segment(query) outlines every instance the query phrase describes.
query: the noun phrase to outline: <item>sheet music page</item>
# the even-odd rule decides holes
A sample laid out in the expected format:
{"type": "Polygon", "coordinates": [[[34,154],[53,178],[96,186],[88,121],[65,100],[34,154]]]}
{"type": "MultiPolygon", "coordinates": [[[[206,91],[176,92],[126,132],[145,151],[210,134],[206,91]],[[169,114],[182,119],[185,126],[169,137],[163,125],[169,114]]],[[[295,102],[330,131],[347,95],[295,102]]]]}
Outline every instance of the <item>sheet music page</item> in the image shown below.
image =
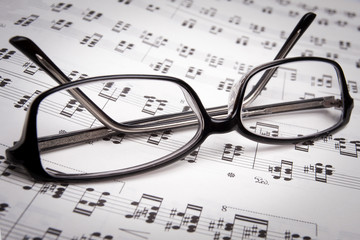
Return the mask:
{"type": "MultiPolygon", "coordinates": [[[[167,0],[151,1],[129,0],[88,1],[70,0],[59,1],[3,0],[0,21],[0,225],[1,239],[83,239],[271,239],[360,239],[360,164],[359,160],[360,140],[359,76],[360,70],[360,2],[353,0],[339,1],[261,0],[167,0]],[[31,103],[40,93],[57,85],[49,76],[8,42],[11,37],[19,35],[32,39],[72,81],[88,77],[113,74],[153,74],[177,77],[194,87],[205,106],[226,105],[230,89],[247,71],[260,64],[272,61],[286,39],[301,17],[310,10],[318,16],[288,56],[317,56],[336,60],[345,72],[349,91],[355,104],[349,124],[342,130],[326,138],[305,144],[295,145],[272,145],[258,143],[247,139],[236,132],[212,135],[196,150],[181,160],[157,170],[129,177],[82,184],[50,182],[34,182],[22,167],[9,164],[4,151],[20,138],[27,111],[31,103]]],[[[152,136],[146,136],[143,140],[162,148],[171,136],[149,140],[152,136]]],[[[331,87],[331,83],[323,78],[313,79],[312,87],[331,87]]],[[[71,107],[62,106],[69,119],[83,113],[71,107]]],[[[140,102],[144,108],[152,107],[153,115],[161,106],[148,106],[144,97],[140,102]]],[[[131,96],[131,91],[122,93],[122,100],[131,96]]],[[[123,139],[106,139],[120,145],[123,139]]],[[[130,149],[135,152],[142,149],[130,149]]]]}

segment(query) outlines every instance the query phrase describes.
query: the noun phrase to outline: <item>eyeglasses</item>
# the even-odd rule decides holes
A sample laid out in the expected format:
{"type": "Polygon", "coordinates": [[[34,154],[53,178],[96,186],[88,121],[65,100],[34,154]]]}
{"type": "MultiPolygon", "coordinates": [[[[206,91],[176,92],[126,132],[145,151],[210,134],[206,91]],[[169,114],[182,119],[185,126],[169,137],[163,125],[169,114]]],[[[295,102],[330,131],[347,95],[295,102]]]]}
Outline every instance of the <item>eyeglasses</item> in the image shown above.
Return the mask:
{"type": "Polygon", "coordinates": [[[343,127],[349,122],[354,100],[349,95],[344,74],[339,64],[331,60],[317,57],[306,57],[284,58],[315,18],[315,14],[309,13],[303,17],[290,35],[273,62],[261,65],[253,69],[234,85],[231,91],[228,105],[206,109],[201,102],[196,92],[185,82],[174,77],[151,75],[112,75],[89,78],[71,82],[51,60],[30,39],[23,37],[14,37],[9,41],[61,85],[41,93],[32,103],[27,114],[27,119],[21,139],[5,152],[10,162],[22,164],[34,178],[40,180],[61,181],[97,179],[108,177],[119,177],[158,168],[180,159],[193,152],[210,134],[225,133],[235,130],[245,137],[257,142],[273,144],[294,144],[319,139],[343,127]]]}

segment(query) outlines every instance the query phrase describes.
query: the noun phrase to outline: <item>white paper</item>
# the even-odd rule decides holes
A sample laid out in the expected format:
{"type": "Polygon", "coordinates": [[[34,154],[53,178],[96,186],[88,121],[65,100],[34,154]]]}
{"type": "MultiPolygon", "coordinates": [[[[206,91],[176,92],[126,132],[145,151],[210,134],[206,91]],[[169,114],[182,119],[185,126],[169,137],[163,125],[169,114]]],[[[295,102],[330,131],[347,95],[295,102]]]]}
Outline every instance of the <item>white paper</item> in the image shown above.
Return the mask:
{"type": "MultiPolygon", "coordinates": [[[[73,1],[62,2],[42,1],[3,1],[0,19],[0,130],[0,229],[2,239],[220,239],[360,239],[359,223],[360,172],[359,155],[359,72],[360,66],[359,51],[360,15],[358,1],[313,1],[309,2],[272,0],[268,1],[251,0],[237,1],[164,0],[156,1],[123,0],[115,1],[73,1]],[[211,136],[194,152],[182,160],[161,169],[126,178],[81,184],[42,183],[33,181],[21,166],[10,165],[5,159],[5,150],[19,140],[29,104],[40,93],[57,84],[8,42],[11,37],[18,35],[29,37],[73,80],[86,77],[111,74],[142,73],[167,75],[183,79],[197,91],[205,106],[226,105],[230,88],[248,71],[255,66],[272,60],[302,15],[309,11],[315,12],[318,16],[288,56],[319,56],[333,59],[341,65],[346,75],[349,91],[355,103],[350,122],[346,128],[335,134],[309,145],[283,146],[260,144],[245,138],[236,132],[211,136]]],[[[326,81],[313,81],[313,87],[326,87],[326,81]]]]}

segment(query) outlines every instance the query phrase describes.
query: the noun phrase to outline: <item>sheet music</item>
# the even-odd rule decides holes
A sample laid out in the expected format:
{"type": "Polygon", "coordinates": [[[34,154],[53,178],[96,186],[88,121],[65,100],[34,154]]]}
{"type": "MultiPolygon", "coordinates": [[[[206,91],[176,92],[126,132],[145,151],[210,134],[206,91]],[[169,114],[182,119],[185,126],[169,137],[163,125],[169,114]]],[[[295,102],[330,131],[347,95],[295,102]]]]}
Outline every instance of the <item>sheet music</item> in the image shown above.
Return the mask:
{"type": "MultiPolygon", "coordinates": [[[[138,0],[84,1],[41,1],[3,1],[0,17],[0,130],[0,230],[2,239],[231,239],[360,239],[359,199],[360,195],[359,126],[360,21],[359,2],[351,0],[344,1],[250,0],[233,1],[177,0],[143,1],[138,0]],[[237,133],[210,136],[202,145],[184,159],[161,169],[131,177],[85,184],[43,183],[32,181],[23,168],[9,164],[5,157],[5,150],[19,139],[29,104],[40,93],[56,85],[42,70],[7,42],[15,35],[27,36],[39,45],[50,58],[73,80],[99,75],[131,73],[161,74],[177,77],[189,83],[199,94],[205,106],[225,105],[232,85],[255,66],[272,60],[302,15],[310,10],[318,16],[291,52],[290,56],[320,56],[336,60],[344,69],[350,94],[356,102],[350,122],[346,128],[327,138],[301,145],[281,146],[260,144],[246,139],[237,133]]],[[[328,87],[330,83],[325,79],[314,79],[313,86],[328,87]]],[[[121,145],[122,138],[106,139],[121,145]]],[[[69,118],[80,112],[65,111],[69,118]]],[[[157,138],[159,148],[167,142],[157,138]]],[[[124,97],[132,92],[118,92],[124,97]]]]}

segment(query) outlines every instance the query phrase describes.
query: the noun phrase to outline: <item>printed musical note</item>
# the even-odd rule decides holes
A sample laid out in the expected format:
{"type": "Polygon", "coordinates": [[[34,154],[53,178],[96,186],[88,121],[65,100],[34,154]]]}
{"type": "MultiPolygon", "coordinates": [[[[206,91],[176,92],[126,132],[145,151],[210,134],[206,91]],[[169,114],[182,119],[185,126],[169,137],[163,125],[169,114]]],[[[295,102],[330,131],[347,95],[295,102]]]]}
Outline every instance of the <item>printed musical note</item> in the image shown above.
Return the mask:
{"type": "Polygon", "coordinates": [[[157,11],[160,10],[160,7],[156,6],[152,4],[150,4],[146,7],[146,11],[147,10],[151,12],[157,11]]]}
{"type": "MultiPolygon", "coordinates": [[[[355,94],[359,92],[358,90],[358,86],[356,81],[348,80],[348,88],[350,92],[355,94]]],[[[1,83],[0,81],[0,86],[2,86],[1,83]]]]}
{"type": "Polygon", "coordinates": [[[250,28],[251,29],[253,33],[257,33],[258,34],[264,32],[265,32],[266,29],[265,26],[259,26],[261,25],[251,23],[250,28]]]}
{"type": "Polygon", "coordinates": [[[332,86],[332,82],[333,80],[331,75],[326,75],[325,73],[321,78],[311,77],[311,86],[314,86],[323,87],[323,86],[327,88],[331,88],[332,86]]]}
{"type": "Polygon", "coordinates": [[[288,14],[290,17],[294,17],[294,18],[299,16],[300,15],[298,11],[290,10],[288,14]]]}
{"type": "Polygon", "coordinates": [[[234,220],[230,228],[230,236],[223,237],[223,239],[257,239],[265,239],[267,235],[268,229],[268,220],[256,218],[251,217],[237,214],[235,214],[234,220]]]}
{"type": "Polygon", "coordinates": [[[84,17],[82,19],[86,21],[91,22],[92,20],[96,20],[100,18],[103,14],[95,11],[93,10],[88,9],[83,13],[84,17]]]}
{"type": "Polygon", "coordinates": [[[358,151],[360,151],[360,141],[349,141],[344,138],[334,138],[335,144],[335,149],[339,150],[339,153],[342,155],[351,157],[358,158],[358,151]]]}
{"type": "Polygon", "coordinates": [[[247,46],[249,41],[249,37],[245,36],[243,36],[236,39],[236,44],[243,45],[243,46],[247,46]]]}
{"type": "Polygon", "coordinates": [[[187,19],[189,20],[184,20],[181,25],[181,26],[186,27],[190,29],[192,29],[195,25],[197,21],[193,19],[187,19]]]}
{"type": "Polygon", "coordinates": [[[0,60],[3,60],[1,59],[7,60],[11,58],[15,53],[15,51],[11,50],[6,49],[8,48],[1,48],[0,51],[0,60]]]}
{"type": "Polygon", "coordinates": [[[334,23],[336,24],[340,27],[344,27],[348,25],[348,22],[343,20],[339,20],[334,23]]]}
{"type": "Polygon", "coordinates": [[[114,135],[110,137],[106,137],[102,139],[105,141],[109,141],[113,143],[114,144],[120,144],[123,140],[125,136],[125,134],[121,133],[120,134],[114,135]]]}
{"type": "Polygon", "coordinates": [[[128,43],[127,41],[123,40],[121,40],[115,48],[115,51],[117,51],[121,53],[123,53],[127,50],[131,50],[134,46],[134,44],[132,43],[128,43]]]}
{"type": "Polygon", "coordinates": [[[60,198],[61,198],[68,186],[68,184],[62,183],[64,184],[60,184],[60,186],[57,186],[53,195],[52,196],[52,197],[57,199],[60,198]]]}
{"type": "Polygon", "coordinates": [[[325,13],[327,13],[327,14],[332,16],[333,15],[337,13],[337,10],[335,9],[329,8],[325,8],[325,13]]]}
{"type": "Polygon", "coordinates": [[[282,6],[287,6],[291,3],[290,0],[276,0],[277,3],[282,6]]]}
{"type": "Polygon", "coordinates": [[[231,144],[225,144],[221,159],[227,161],[232,162],[235,156],[241,156],[242,153],[243,155],[244,150],[242,146],[237,145],[235,146],[231,144]]]}
{"type": "Polygon", "coordinates": [[[325,166],[321,163],[316,163],[315,166],[315,181],[323,182],[326,183],[327,181],[328,176],[332,175],[332,174],[334,170],[332,166],[330,165],[325,165],[325,166]]]}
{"type": "Polygon", "coordinates": [[[186,8],[191,8],[192,4],[193,4],[193,0],[182,0],[181,2],[181,6],[185,7],[186,8]]]}
{"type": "Polygon", "coordinates": [[[63,109],[61,110],[60,114],[67,117],[71,118],[76,112],[83,112],[85,109],[85,107],[81,105],[78,101],[74,99],[70,99],[63,109]]]}
{"type": "Polygon", "coordinates": [[[135,209],[132,214],[128,214],[124,216],[127,218],[131,218],[138,219],[142,218],[145,219],[145,222],[150,223],[154,223],[155,221],[160,208],[163,200],[163,198],[147,194],[143,194],[139,202],[132,202],[131,205],[135,206],[135,209]]]}
{"type": "MultiPolygon", "coordinates": [[[[57,229],[50,227],[49,227],[44,234],[40,239],[59,239],[60,236],[62,232],[62,230],[57,229]]],[[[33,238],[36,239],[38,238],[33,238]]]]}
{"type": "Polygon", "coordinates": [[[316,6],[309,6],[309,5],[304,3],[300,3],[298,6],[303,9],[307,11],[314,11],[318,10],[318,6],[314,5],[316,6]]]}
{"type": "Polygon", "coordinates": [[[274,179],[278,179],[282,178],[286,181],[288,181],[292,180],[293,166],[293,162],[291,161],[285,160],[281,160],[281,164],[282,165],[273,167],[274,166],[269,166],[269,172],[274,173],[275,173],[273,176],[274,179]]]}
{"type": "Polygon", "coordinates": [[[216,15],[217,11],[218,10],[212,7],[208,8],[202,7],[200,10],[200,14],[202,14],[206,16],[213,17],[216,15]]]}
{"type": "Polygon", "coordinates": [[[347,41],[340,40],[339,43],[339,48],[343,50],[348,50],[351,46],[351,42],[347,41]]]}
{"type": "Polygon", "coordinates": [[[172,226],[172,229],[177,230],[179,230],[182,226],[186,226],[187,227],[186,231],[189,232],[195,232],[197,228],[197,226],[199,222],[203,207],[191,204],[188,204],[184,212],[178,212],[176,215],[180,217],[181,217],[181,221],[177,224],[172,226]]]}
{"type": "Polygon", "coordinates": [[[195,163],[199,153],[200,149],[200,147],[198,147],[187,156],[180,160],[186,161],[190,163],[195,163]]]}
{"type": "Polygon", "coordinates": [[[0,213],[3,212],[7,211],[7,208],[9,208],[9,204],[5,203],[0,203],[0,213]]]}
{"type": "Polygon", "coordinates": [[[57,199],[61,198],[68,186],[69,185],[64,183],[59,185],[52,183],[44,183],[41,187],[39,191],[40,194],[45,194],[49,192],[52,193],[52,197],[57,199]]]}
{"type": "Polygon", "coordinates": [[[106,201],[105,197],[110,195],[110,193],[108,192],[103,192],[101,193],[97,192],[92,188],[87,188],[82,195],[80,199],[73,210],[73,212],[87,216],[91,216],[94,211],[97,207],[101,207],[105,206],[106,201]]]}
{"type": "Polygon", "coordinates": [[[237,15],[230,17],[228,22],[236,25],[239,25],[241,21],[241,17],[237,15]]]}
{"type": "Polygon", "coordinates": [[[220,66],[224,64],[224,58],[209,54],[207,54],[205,61],[209,63],[209,66],[216,68],[218,66],[220,66]]]}
{"type": "Polygon", "coordinates": [[[31,75],[33,75],[39,71],[41,70],[40,67],[35,64],[31,62],[27,62],[22,66],[25,67],[24,73],[31,75]]]}
{"type": "Polygon", "coordinates": [[[181,44],[177,49],[178,53],[179,51],[179,56],[185,57],[185,58],[189,56],[194,54],[195,50],[195,48],[192,48],[188,46],[184,45],[181,44]]]}
{"type": "Polygon", "coordinates": [[[66,77],[68,77],[70,81],[76,80],[80,80],[85,78],[89,76],[88,75],[83,73],[77,72],[79,71],[72,70],[74,71],[71,71],[69,75],[66,77]]]}
{"type": "Polygon", "coordinates": [[[277,46],[276,42],[265,41],[261,43],[264,48],[267,49],[271,50],[272,49],[276,47],[277,46]]]}
{"type": "Polygon", "coordinates": [[[61,3],[51,5],[52,11],[57,12],[61,12],[61,11],[70,9],[72,6],[72,4],[66,4],[62,2],[59,2],[61,3]]]}
{"type": "Polygon", "coordinates": [[[166,106],[167,100],[165,100],[157,99],[156,97],[152,96],[145,96],[143,97],[147,100],[146,101],[142,110],[142,112],[152,115],[154,115],[159,111],[161,111],[165,109],[162,107],[166,106]]]}
{"type": "Polygon", "coordinates": [[[60,19],[55,22],[54,20],[54,24],[51,27],[52,29],[59,30],[63,29],[65,26],[66,28],[71,26],[72,24],[72,22],[64,20],[65,19],[60,19]]]}
{"type": "Polygon", "coordinates": [[[198,69],[194,67],[189,67],[187,72],[185,76],[186,77],[191,79],[195,79],[197,77],[195,76],[199,76],[201,75],[203,71],[202,69],[198,69]]]}
{"type": "Polygon", "coordinates": [[[40,15],[31,14],[31,15],[27,17],[23,17],[15,22],[14,24],[17,25],[21,26],[26,27],[28,26],[36,20],[39,16],[40,15]]]}
{"type": "Polygon", "coordinates": [[[144,31],[140,37],[141,38],[143,43],[147,44],[153,47],[159,48],[161,46],[165,46],[168,41],[168,39],[162,36],[157,36],[150,32],[144,31]]]}
{"type": "MultiPolygon", "coordinates": [[[[296,233],[291,233],[288,229],[286,232],[285,230],[284,236],[284,240],[293,240],[300,239],[301,237],[300,235],[296,233]]],[[[303,236],[305,237],[302,237],[302,239],[307,240],[311,240],[311,238],[307,236],[303,236]]]]}
{"type": "Polygon", "coordinates": [[[230,92],[232,88],[234,83],[234,79],[227,78],[223,81],[220,81],[220,82],[217,89],[220,90],[225,90],[226,92],[230,92]]]}
{"type": "Polygon", "coordinates": [[[112,29],[112,31],[119,33],[122,31],[126,31],[132,26],[130,25],[132,24],[126,23],[123,21],[118,21],[112,29]]]}
{"type": "Polygon", "coordinates": [[[12,81],[8,78],[2,78],[0,75],[0,87],[5,87],[11,83],[12,81]]]}
{"type": "Polygon", "coordinates": [[[326,39],[324,38],[311,36],[310,38],[310,42],[314,44],[315,46],[319,46],[320,47],[324,45],[325,43],[326,45],[326,39]]]}
{"type": "Polygon", "coordinates": [[[130,87],[126,87],[122,88],[114,87],[114,82],[108,82],[106,83],[105,83],[102,89],[98,95],[99,96],[115,102],[117,101],[119,97],[126,97],[128,93],[129,93],[131,89],[130,87]]]}
{"type": "Polygon", "coordinates": [[[95,33],[91,36],[85,36],[80,42],[80,44],[85,45],[89,47],[95,47],[98,42],[102,39],[103,35],[96,33],[95,33]]]}
{"type": "Polygon", "coordinates": [[[23,108],[24,111],[27,111],[30,105],[30,104],[35,97],[41,93],[41,91],[37,90],[36,90],[30,95],[23,95],[20,99],[20,100],[15,103],[14,102],[14,107],[17,108],[23,108]]]}
{"type": "Polygon", "coordinates": [[[334,60],[339,58],[339,55],[336,53],[327,52],[326,54],[326,58],[334,59],[334,60]]]}
{"type": "Polygon", "coordinates": [[[256,133],[260,134],[261,135],[267,136],[278,137],[279,133],[279,126],[277,125],[260,122],[256,122],[256,125],[251,127],[251,129],[254,129],[256,133]]]}
{"type": "Polygon", "coordinates": [[[273,10],[273,8],[271,7],[264,7],[263,9],[262,7],[262,12],[268,14],[272,14],[273,10]]]}
{"type": "Polygon", "coordinates": [[[246,5],[251,5],[255,2],[252,0],[243,0],[243,4],[246,5]]]}
{"type": "Polygon", "coordinates": [[[124,3],[122,4],[128,5],[133,1],[131,0],[118,0],[119,3],[124,3]]]}
{"type": "Polygon", "coordinates": [[[307,141],[299,144],[295,144],[295,150],[297,150],[305,152],[309,152],[309,150],[310,146],[314,145],[314,141],[307,141]]]}
{"type": "Polygon", "coordinates": [[[301,53],[301,56],[313,56],[314,54],[313,50],[309,50],[307,49],[301,53]]]}
{"type": "Polygon", "coordinates": [[[148,143],[156,145],[159,145],[162,140],[168,140],[172,133],[172,131],[170,130],[165,130],[165,131],[157,133],[151,133],[147,140],[148,143]]]}
{"type": "Polygon", "coordinates": [[[221,33],[223,30],[223,28],[221,27],[217,27],[219,26],[212,25],[210,28],[209,32],[216,35],[217,34],[221,33]]]}
{"type": "Polygon", "coordinates": [[[158,62],[154,65],[155,64],[151,64],[150,67],[152,67],[154,71],[159,71],[164,74],[168,73],[168,72],[171,67],[173,63],[173,61],[169,59],[166,59],[162,62],[158,62]]]}
{"type": "Polygon", "coordinates": [[[316,163],[315,166],[311,165],[307,166],[308,165],[304,166],[304,173],[308,174],[309,172],[313,173],[315,178],[314,180],[318,182],[320,182],[327,183],[328,179],[328,176],[330,176],[333,174],[334,168],[330,165],[324,165],[321,163],[316,163]]]}

